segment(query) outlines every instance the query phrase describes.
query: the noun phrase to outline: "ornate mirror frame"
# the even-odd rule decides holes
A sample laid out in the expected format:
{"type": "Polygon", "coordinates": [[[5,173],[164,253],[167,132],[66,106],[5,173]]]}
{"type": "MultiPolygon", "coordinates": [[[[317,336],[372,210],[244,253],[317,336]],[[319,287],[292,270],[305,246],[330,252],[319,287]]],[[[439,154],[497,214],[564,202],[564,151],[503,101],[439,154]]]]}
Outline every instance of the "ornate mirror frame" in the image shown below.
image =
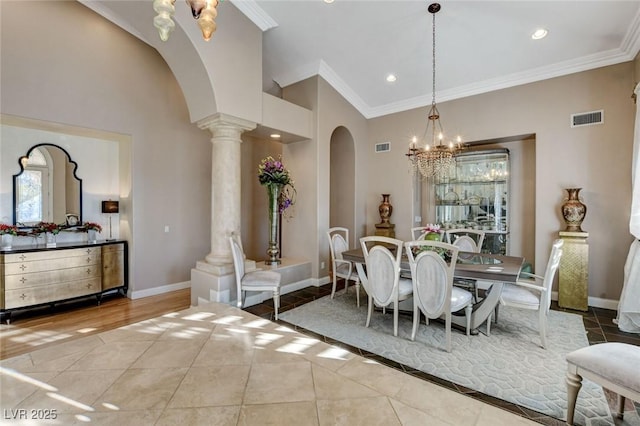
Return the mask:
{"type": "MultiPolygon", "coordinates": [[[[34,150],[43,147],[51,147],[59,149],[66,157],[67,162],[72,165],[72,178],[76,180],[78,184],[78,193],[79,201],[76,225],[82,225],[82,199],[83,195],[82,186],[82,180],[76,174],[78,166],[76,162],[72,160],[68,152],[63,148],[55,144],[49,143],[40,143],[33,146],[27,151],[26,155],[22,156],[18,159],[20,170],[17,174],[13,175],[13,224],[21,228],[30,228],[33,226],[27,225],[22,225],[17,222],[18,200],[18,193],[17,189],[19,177],[24,173],[26,161],[34,150]]],[[[59,225],[69,225],[69,222],[60,222],[59,225]]],[[[65,218],[68,218],[68,212],[65,210],[65,218]]],[[[56,222],[53,218],[52,221],[56,222]]]]}

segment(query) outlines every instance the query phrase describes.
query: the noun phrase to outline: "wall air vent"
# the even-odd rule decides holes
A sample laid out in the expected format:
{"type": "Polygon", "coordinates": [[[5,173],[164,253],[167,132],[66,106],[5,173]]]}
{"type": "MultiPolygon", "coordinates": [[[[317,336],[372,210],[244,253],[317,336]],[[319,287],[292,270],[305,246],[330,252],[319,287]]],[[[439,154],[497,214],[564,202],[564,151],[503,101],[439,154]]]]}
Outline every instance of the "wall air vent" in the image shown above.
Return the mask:
{"type": "Polygon", "coordinates": [[[602,124],[604,117],[604,111],[602,110],[588,112],[572,114],[571,117],[571,127],[578,127],[590,125],[602,124]]]}
{"type": "Polygon", "coordinates": [[[375,152],[378,153],[389,152],[390,150],[390,142],[383,142],[379,143],[376,143],[375,148],[375,152]]]}

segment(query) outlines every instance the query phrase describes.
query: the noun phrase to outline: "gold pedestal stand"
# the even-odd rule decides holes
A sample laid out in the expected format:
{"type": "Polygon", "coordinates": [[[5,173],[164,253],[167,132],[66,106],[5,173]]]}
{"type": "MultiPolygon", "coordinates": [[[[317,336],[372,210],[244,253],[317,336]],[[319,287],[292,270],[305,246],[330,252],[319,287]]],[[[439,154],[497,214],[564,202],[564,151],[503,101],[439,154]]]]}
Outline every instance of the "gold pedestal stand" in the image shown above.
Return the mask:
{"type": "Polygon", "coordinates": [[[378,224],[375,224],[376,229],[375,234],[377,236],[382,236],[391,238],[395,238],[395,224],[387,223],[382,223],[378,224]]]}
{"type": "Polygon", "coordinates": [[[584,311],[588,311],[588,253],[587,232],[581,232],[559,231],[560,238],[564,240],[559,268],[559,279],[558,304],[560,307],[584,311]]]}

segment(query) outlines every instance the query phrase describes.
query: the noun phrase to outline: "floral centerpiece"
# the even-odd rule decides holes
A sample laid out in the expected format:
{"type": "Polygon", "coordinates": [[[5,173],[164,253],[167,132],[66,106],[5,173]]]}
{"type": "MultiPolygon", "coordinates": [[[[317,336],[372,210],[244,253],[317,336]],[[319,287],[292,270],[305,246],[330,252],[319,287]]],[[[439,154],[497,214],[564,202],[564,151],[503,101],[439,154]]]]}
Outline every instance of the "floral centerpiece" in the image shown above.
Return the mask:
{"type": "Polygon", "coordinates": [[[0,235],[7,235],[16,236],[18,235],[18,231],[17,227],[13,225],[9,225],[2,223],[0,223],[0,235]]]}
{"type": "Polygon", "coordinates": [[[54,235],[56,235],[60,232],[62,228],[58,224],[50,222],[39,222],[34,228],[32,232],[40,234],[41,233],[50,233],[54,235]]]}
{"type": "Polygon", "coordinates": [[[82,227],[83,231],[87,232],[87,241],[90,243],[96,243],[97,241],[97,233],[101,232],[103,227],[99,224],[94,222],[85,222],[82,227]]]}
{"type": "Polygon", "coordinates": [[[278,212],[281,214],[290,207],[295,204],[295,197],[296,193],[294,183],[291,177],[289,170],[285,168],[281,160],[281,156],[277,161],[272,156],[268,156],[261,161],[258,170],[258,176],[260,184],[264,186],[274,185],[282,185],[278,201],[278,212]]]}
{"type": "Polygon", "coordinates": [[[440,235],[444,232],[441,228],[440,225],[434,224],[427,224],[423,229],[424,240],[425,239],[434,240],[438,240],[438,241],[442,240],[442,235],[440,235]]]}
{"type": "Polygon", "coordinates": [[[277,242],[278,232],[278,214],[283,214],[287,209],[295,204],[295,197],[296,193],[294,183],[291,177],[289,170],[284,167],[280,156],[277,161],[273,157],[269,156],[261,161],[258,168],[258,176],[260,184],[266,187],[269,199],[268,210],[269,208],[269,229],[270,227],[269,247],[267,251],[269,258],[268,263],[274,265],[279,263],[279,251],[277,242]]]}
{"type": "Polygon", "coordinates": [[[82,228],[85,232],[92,231],[101,232],[103,227],[99,224],[94,222],[85,222],[82,227],[82,228]]]}

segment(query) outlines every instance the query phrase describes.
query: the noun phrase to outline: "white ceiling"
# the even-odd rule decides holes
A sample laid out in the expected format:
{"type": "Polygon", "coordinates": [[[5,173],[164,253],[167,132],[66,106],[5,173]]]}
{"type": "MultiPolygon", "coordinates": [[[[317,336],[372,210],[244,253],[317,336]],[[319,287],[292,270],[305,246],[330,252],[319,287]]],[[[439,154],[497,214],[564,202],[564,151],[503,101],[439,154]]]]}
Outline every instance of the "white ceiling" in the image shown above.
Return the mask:
{"type": "MultiPolygon", "coordinates": [[[[316,74],[322,76],[367,118],[374,117],[431,104],[432,80],[432,16],[427,9],[432,1],[400,0],[338,0],[328,5],[322,0],[258,0],[254,1],[230,0],[256,22],[277,25],[265,32],[263,46],[263,71],[266,90],[273,80],[282,88],[316,74]],[[384,80],[388,73],[395,73],[399,79],[392,85],[384,80]],[[260,8],[267,15],[258,15],[260,8]]],[[[442,9],[436,15],[436,100],[440,102],[599,67],[633,60],[640,48],[640,1],[450,1],[441,1],[442,9]],[[540,26],[550,31],[545,39],[534,41],[530,36],[540,26]]]]}
{"type": "MultiPolygon", "coordinates": [[[[366,117],[371,118],[431,104],[432,70],[432,15],[426,10],[431,1],[405,0],[336,0],[331,5],[319,0],[228,0],[263,30],[263,83],[265,91],[276,94],[283,87],[319,74],[366,117]],[[398,79],[393,85],[384,81],[388,73],[396,74],[398,79]]],[[[447,0],[441,2],[442,10],[436,14],[436,100],[440,102],[609,65],[633,60],[640,49],[640,1],[550,1],[546,0],[472,1],[447,0]],[[540,26],[550,31],[546,38],[536,41],[531,39],[531,33],[540,26]]],[[[152,23],[152,1],[78,0],[153,46],[160,41],[149,41],[149,37],[158,38],[152,23]]],[[[176,7],[176,13],[188,14],[185,6],[176,7]]],[[[193,21],[188,31],[197,31],[193,21]]],[[[215,43],[216,32],[210,43],[215,43]]]]}

